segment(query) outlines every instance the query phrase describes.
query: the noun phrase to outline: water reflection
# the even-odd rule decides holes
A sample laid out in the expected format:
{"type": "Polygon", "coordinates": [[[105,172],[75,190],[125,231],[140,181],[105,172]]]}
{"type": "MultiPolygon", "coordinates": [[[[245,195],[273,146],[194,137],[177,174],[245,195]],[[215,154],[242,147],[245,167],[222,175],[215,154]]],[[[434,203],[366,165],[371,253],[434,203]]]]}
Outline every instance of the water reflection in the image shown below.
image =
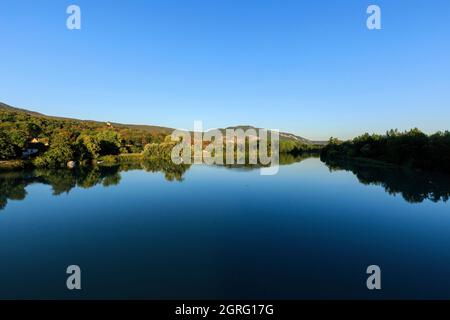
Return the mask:
{"type": "MultiPolygon", "coordinates": [[[[184,174],[189,170],[190,165],[176,165],[169,161],[154,161],[133,161],[110,166],[77,167],[71,170],[67,169],[52,170],[46,169],[38,169],[26,171],[8,172],[0,173],[0,211],[6,207],[8,200],[24,200],[27,194],[26,187],[32,184],[37,183],[51,186],[54,196],[69,192],[76,187],[87,189],[101,184],[105,187],[119,185],[121,178],[120,172],[126,172],[132,170],[141,170],[153,173],[163,173],[166,180],[182,182],[184,178],[184,174]]],[[[302,161],[315,155],[307,154],[296,156],[284,154],[280,156],[280,165],[290,164],[302,161]]],[[[246,165],[238,166],[227,166],[227,168],[246,171],[251,170],[260,169],[260,165],[246,165]]]]}
{"type": "MultiPolygon", "coordinates": [[[[6,207],[8,200],[24,200],[27,194],[26,187],[32,184],[37,183],[51,186],[53,195],[58,195],[69,192],[76,187],[87,189],[99,185],[106,187],[117,185],[121,182],[121,172],[132,170],[141,170],[154,173],[159,172],[163,173],[167,181],[183,181],[185,173],[189,170],[190,165],[178,165],[165,161],[150,161],[145,162],[133,162],[110,166],[79,167],[74,169],[48,170],[38,169],[26,171],[0,173],[0,211],[6,207]]],[[[405,200],[411,203],[420,203],[427,199],[435,202],[448,200],[450,195],[450,176],[438,174],[418,172],[405,169],[380,166],[376,166],[352,162],[340,161],[327,161],[326,164],[331,172],[341,170],[349,171],[356,175],[360,183],[367,185],[380,185],[391,195],[401,194],[405,200]]],[[[300,162],[317,155],[305,154],[296,156],[285,154],[280,156],[280,165],[288,165],[300,162]]],[[[260,169],[257,165],[244,165],[240,166],[225,166],[229,169],[246,171],[260,169]]]]}
{"type": "Polygon", "coordinates": [[[378,185],[383,187],[388,194],[392,195],[401,194],[403,198],[410,203],[420,203],[426,200],[430,200],[434,202],[444,201],[448,201],[450,194],[450,176],[444,174],[419,172],[404,168],[370,165],[350,161],[338,160],[327,160],[326,163],[331,172],[340,170],[351,171],[358,179],[360,183],[367,185],[378,185]]]}
{"type": "Polygon", "coordinates": [[[106,166],[79,167],[71,170],[67,169],[50,170],[48,169],[38,169],[26,171],[8,172],[0,173],[0,210],[5,208],[8,200],[24,200],[27,194],[26,187],[32,184],[37,183],[51,186],[53,195],[58,195],[69,192],[76,187],[87,189],[101,184],[105,187],[113,186],[119,184],[121,180],[120,172],[132,170],[142,170],[148,172],[163,172],[167,181],[182,181],[184,173],[190,168],[186,165],[175,165],[169,162],[142,162],[126,163],[118,165],[106,166]]]}
{"type": "MultiPolygon", "coordinates": [[[[294,164],[295,163],[299,163],[307,159],[314,158],[319,158],[319,155],[314,153],[305,153],[297,155],[290,154],[286,153],[281,153],[279,157],[279,166],[294,164]]],[[[258,170],[262,167],[268,167],[271,165],[251,164],[245,164],[239,165],[236,164],[232,165],[220,165],[220,167],[224,167],[228,169],[243,171],[247,171],[258,170]]]]}

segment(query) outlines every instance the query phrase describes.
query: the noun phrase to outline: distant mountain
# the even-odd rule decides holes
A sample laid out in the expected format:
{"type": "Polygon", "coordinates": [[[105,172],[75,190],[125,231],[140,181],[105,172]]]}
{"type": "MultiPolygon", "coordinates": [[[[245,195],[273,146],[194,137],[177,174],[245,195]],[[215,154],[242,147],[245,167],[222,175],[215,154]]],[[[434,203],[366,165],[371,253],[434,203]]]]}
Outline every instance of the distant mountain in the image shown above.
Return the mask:
{"type": "MultiPolygon", "coordinates": [[[[300,136],[298,136],[294,134],[284,132],[280,132],[280,139],[281,141],[285,140],[298,142],[309,145],[325,145],[328,143],[325,141],[313,141],[300,136]]],[[[233,126],[221,130],[232,129],[244,129],[242,130],[253,129],[257,130],[260,129],[249,125],[241,125],[237,126],[233,126]]]]}
{"type": "MultiPolygon", "coordinates": [[[[13,107],[4,103],[0,102],[0,111],[6,111],[11,112],[24,113],[28,114],[32,116],[54,119],[77,122],[83,122],[100,125],[104,125],[108,123],[114,127],[119,128],[126,128],[166,134],[171,134],[174,129],[166,127],[157,126],[151,125],[146,125],[126,124],[107,122],[103,122],[91,120],[82,120],[71,118],[60,117],[52,116],[45,115],[37,112],[19,108],[13,107]]],[[[287,140],[299,142],[310,145],[314,144],[319,145],[323,145],[327,143],[324,141],[314,141],[289,133],[284,132],[280,132],[280,140],[287,140]]],[[[242,130],[253,129],[258,130],[258,128],[248,125],[240,125],[238,126],[231,126],[220,130],[224,131],[227,129],[244,129],[242,130]]]]}

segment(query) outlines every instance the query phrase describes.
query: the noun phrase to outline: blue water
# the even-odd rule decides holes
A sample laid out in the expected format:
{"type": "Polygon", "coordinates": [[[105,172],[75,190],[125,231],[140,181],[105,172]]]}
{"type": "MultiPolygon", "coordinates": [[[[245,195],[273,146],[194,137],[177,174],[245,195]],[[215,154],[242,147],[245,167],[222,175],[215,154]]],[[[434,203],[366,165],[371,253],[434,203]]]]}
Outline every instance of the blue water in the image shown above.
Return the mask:
{"type": "MultiPolygon", "coordinates": [[[[283,166],[275,176],[261,176],[258,170],[233,169],[210,166],[191,166],[178,180],[168,181],[164,173],[136,170],[103,172],[91,184],[64,180],[61,186],[55,181],[63,175],[32,172],[20,175],[0,175],[0,182],[10,187],[1,187],[2,207],[0,215],[0,298],[148,298],[152,299],[229,298],[235,299],[366,298],[422,298],[437,299],[450,298],[450,203],[424,192],[429,187],[414,185],[423,180],[425,184],[436,183],[422,174],[417,179],[412,172],[411,184],[393,191],[389,176],[405,180],[402,173],[385,169],[375,169],[376,183],[362,184],[353,171],[331,170],[316,157],[283,166]],[[82,291],[69,291],[66,287],[66,268],[70,265],[79,265],[82,271],[82,291]],[[381,266],[382,291],[369,291],[366,286],[366,268],[373,264],[381,266]]],[[[432,189],[447,192],[447,177],[432,177],[441,183],[432,189]]],[[[358,168],[366,175],[373,172],[370,168],[358,168]]]]}

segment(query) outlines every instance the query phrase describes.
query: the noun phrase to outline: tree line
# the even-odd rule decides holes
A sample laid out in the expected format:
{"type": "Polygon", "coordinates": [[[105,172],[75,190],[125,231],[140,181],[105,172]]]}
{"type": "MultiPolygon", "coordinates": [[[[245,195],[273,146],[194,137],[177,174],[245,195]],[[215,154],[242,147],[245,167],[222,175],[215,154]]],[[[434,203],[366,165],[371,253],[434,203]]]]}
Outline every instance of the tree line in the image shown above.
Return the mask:
{"type": "MultiPolygon", "coordinates": [[[[144,159],[170,161],[172,149],[177,143],[172,141],[166,130],[151,130],[145,129],[141,126],[112,125],[108,123],[51,117],[20,111],[0,109],[0,161],[9,160],[27,160],[27,164],[40,168],[59,168],[66,167],[69,161],[73,161],[81,163],[92,163],[94,159],[111,160],[111,157],[126,154],[140,154],[144,159]]],[[[319,146],[308,145],[298,141],[282,140],[279,145],[281,154],[287,154],[300,155],[306,152],[319,152],[319,146]]],[[[248,156],[248,142],[247,140],[245,152],[248,156]]],[[[2,167],[7,168],[7,164],[2,163],[2,167]]]]}
{"type": "Polygon", "coordinates": [[[401,133],[397,130],[390,130],[384,135],[373,134],[371,135],[367,133],[357,137],[352,140],[343,142],[331,137],[329,143],[321,150],[321,158],[326,161],[331,159],[359,159],[372,160],[419,170],[440,171],[450,173],[450,132],[448,131],[428,135],[416,128],[401,133]]]}
{"type": "Polygon", "coordinates": [[[105,123],[37,116],[26,113],[0,110],[0,160],[8,160],[30,158],[36,167],[65,167],[68,161],[88,161],[107,155],[113,155],[142,152],[147,144],[154,143],[161,143],[167,135],[163,132],[151,131],[142,129],[119,127],[115,128],[110,123],[105,123]]]}

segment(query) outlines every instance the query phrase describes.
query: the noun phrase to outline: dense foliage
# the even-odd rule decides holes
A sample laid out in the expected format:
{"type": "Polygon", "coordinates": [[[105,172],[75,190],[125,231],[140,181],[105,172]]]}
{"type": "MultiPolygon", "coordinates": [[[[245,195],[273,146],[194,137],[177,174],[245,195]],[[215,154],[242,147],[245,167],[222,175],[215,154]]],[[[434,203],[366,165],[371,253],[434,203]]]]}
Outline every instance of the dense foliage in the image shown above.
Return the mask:
{"type": "Polygon", "coordinates": [[[416,128],[406,132],[400,132],[397,130],[390,130],[384,135],[374,135],[365,134],[356,138],[351,141],[341,142],[336,139],[331,138],[329,144],[321,151],[321,157],[325,160],[329,159],[360,158],[380,161],[396,165],[408,167],[416,169],[441,171],[450,173],[450,132],[438,132],[432,135],[427,135],[416,128]]]}
{"type": "Polygon", "coordinates": [[[156,161],[160,160],[164,161],[171,162],[171,159],[172,151],[174,147],[177,143],[171,141],[171,136],[167,136],[164,141],[164,142],[157,144],[159,143],[155,143],[147,144],[144,148],[143,155],[146,160],[156,160],[156,161]]]}
{"type": "Polygon", "coordinates": [[[90,160],[107,155],[116,155],[120,153],[139,153],[143,151],[145,146],[150,143],[159,143],[164,140],[166,133],[137,128],[130,128],[122,125],[115,127],[108,123],[75,120],[42,116],[23,112],[18,112],[0,109],[0,160],[7,160],[32,158],[34,164],[39,167],[65,167],[68,161],[83,161],[90,160]]]}
{"type": "Polygon", "coordinates": [[[287,154],[300,155],[304,153],[311,153],[320,152],[322,146],[318,145],[313,145],[291,140],[282,140],[279,144],[279,150],[281,154],[287,154]]]}

